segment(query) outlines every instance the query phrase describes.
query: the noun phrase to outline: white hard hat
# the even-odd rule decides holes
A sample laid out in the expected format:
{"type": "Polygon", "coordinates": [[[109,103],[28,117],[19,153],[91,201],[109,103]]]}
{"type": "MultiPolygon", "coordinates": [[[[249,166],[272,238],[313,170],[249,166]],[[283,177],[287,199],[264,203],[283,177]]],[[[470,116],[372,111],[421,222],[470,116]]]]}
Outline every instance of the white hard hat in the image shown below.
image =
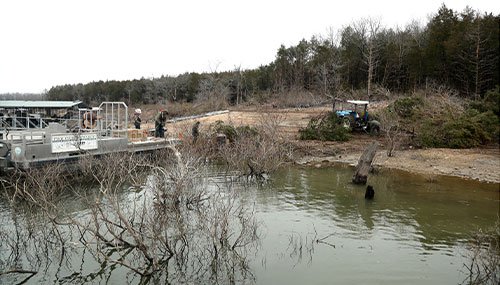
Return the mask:
{"type": "Polygon", "coordinates": [[[141,109],[135,109],[135,114],[141,114],[142,113],[141,109]]]}

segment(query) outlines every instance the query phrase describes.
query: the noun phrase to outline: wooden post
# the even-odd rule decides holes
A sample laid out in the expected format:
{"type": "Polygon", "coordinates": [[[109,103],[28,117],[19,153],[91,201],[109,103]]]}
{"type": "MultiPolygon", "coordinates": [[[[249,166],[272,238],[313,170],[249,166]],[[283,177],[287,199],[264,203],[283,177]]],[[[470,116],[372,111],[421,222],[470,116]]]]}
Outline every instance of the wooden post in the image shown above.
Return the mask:
{"type": "Polygon", "coordinates": [[[378,142],[375,141],[367,148],[361,156],[356,167],[355,173],[352,179],[352,182],[356,184],[366,184],[368,176],[374,156],[375,156],[378,145],[378,142]]]}

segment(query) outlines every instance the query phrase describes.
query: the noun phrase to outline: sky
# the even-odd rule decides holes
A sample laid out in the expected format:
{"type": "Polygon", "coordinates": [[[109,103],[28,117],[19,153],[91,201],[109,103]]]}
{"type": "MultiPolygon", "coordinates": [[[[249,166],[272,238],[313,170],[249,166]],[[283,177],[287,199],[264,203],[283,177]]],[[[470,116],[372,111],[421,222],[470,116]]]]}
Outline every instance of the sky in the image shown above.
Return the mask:
{"type": "Polygon", "coordinates": [[[310,40],[312,36],[327,36],[328,31],[336,31],[362,18],[379,18],[385,27],[403,27],[414,19],[423,24],[427,23],[429,16],[437,12],[442,3],[456,11],[461,11],[467,6],[482,12],[500,13],[500,1],[486,0],[435,0],[398,1],[382,0],[372,1],[350,0],[343,1],[325,0],[280,1],[272,0],[136,0],[0,0],[0,93],[41,93],[57,85],[85,83],[102,80],[126,80],[178,75],[187,72],[209,72],[255,68],[272,62],[280,45],[290,46],[295,45],[302,39],[310,40]]]}

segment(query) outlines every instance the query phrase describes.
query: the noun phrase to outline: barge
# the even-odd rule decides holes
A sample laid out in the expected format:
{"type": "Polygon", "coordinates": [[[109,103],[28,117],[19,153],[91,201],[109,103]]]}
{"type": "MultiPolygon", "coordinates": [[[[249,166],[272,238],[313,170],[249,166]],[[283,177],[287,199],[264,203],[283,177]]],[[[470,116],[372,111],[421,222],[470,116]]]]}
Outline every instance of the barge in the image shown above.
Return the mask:
{"type": "Polygon", "coordinates": [[[129,129],[129,114],[127,105],[123,102],[103,102],[97,107],[90,107],[79,101],[6,101],[0,101],[0,174],[16,169],[25,170],[51,163],[72,163],[84,156],[97,156],[120,152],[136,153],[169,148],[180,143],[179,139],[171,138],[154,138],[150,130],[138,129],[129,129]]]}

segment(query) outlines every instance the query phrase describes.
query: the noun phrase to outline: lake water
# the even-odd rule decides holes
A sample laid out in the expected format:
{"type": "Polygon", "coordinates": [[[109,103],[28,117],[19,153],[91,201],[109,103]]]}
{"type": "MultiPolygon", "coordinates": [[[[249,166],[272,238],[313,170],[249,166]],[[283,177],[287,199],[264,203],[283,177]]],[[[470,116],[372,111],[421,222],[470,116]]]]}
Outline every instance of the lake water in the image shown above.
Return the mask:
{"type": "MultiPolygon", "coordinates": [[[[414,175],[397,171],[385,171],[370,176],[368,183],[375,188],[375,199],[364,200],[365,186],[357,186],[350,183],[353,168],[340,166],[320,169],[290,167],[273,174],[270,180],[263,185],[236,184],[234,191],[241,191],[243,201],[254,207],[256,216],[260,223],[261,240],[256,253],[250,257],[250,271],[253,277],[243,283],[272,284],[458,284],[466,278],[463,264],[467,262],[465,244],[473,231],[494,227],[499,211],[499,184],[488,184],[447,177],[430,177],[414,175]]],[[[72,274],[71,270],[60,270],[56,261],[30,279],[27,284],[63,283],[72,274]]],[[[108,275],[87,282],[91,284],[122,284],[127,281],[137,283],[138,279],[126,279],[127,269],[111,270],[108,275]]],[[[0,201],[0,218],[4,226],[14,222],[7,201],[0,201]]],[[[216,169],[212,169],[205,182],[213,185],[222,185],[227,181],[216,169]]],[[[7,270],[10,253],[8,248],[0,246],[0,272],[7,270]]],[[[75,259],[81,268],[99,270],[97,266],[78,255],[75,259]]],[[[63,206],[73,208],[76,214],[85,212],[75,200],[69,197],[63,206]]],[[[0,277],[0,283],[13,281],[12,277],[0,277]]]]}
{"type": "Polygon", "coordinates": [[[267,234],[263,242],[264,266],[255,265],[258,284],[456,284],[463,281],[464,243],[472,231],[493,226],[499,212],[499,185],[484,184],[452,178],[442,177],[428,183],[428,178],[400,172],[388,172],[370,176],[369,182],[375,189],[375,199],[370,201],[364,199],[365,187],[349,183],[353,172],[351,168],[324,169],[290,169],[281,173],[273,183],[257,194],[258,214],[265,223],[267,234]],[[290,255],[280,255],[287,249],[291,235],[310,240],[326,238],[323,243],[314,243],[313,252],[302,256],[302,260],[294,264],[290,255]]]}

